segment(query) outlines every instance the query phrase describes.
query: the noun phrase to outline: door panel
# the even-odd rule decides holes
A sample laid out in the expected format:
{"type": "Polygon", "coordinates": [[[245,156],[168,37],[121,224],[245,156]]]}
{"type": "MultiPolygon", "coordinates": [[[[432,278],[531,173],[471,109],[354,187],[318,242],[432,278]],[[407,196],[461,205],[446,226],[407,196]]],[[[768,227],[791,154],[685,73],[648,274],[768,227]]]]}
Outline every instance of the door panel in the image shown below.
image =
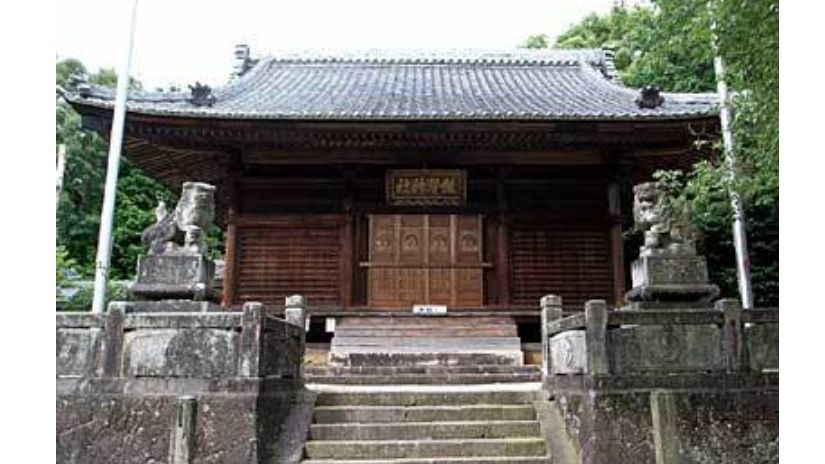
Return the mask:
{"type": "Polygon", "coordinates": [[[370,215],[370,257],[368,275],[368,302],[370,306],[392,308],[410,307],[415,304],[442,304],[454,307],[479,307],[483,304],[482,217],[475,215],[370,215]]]}

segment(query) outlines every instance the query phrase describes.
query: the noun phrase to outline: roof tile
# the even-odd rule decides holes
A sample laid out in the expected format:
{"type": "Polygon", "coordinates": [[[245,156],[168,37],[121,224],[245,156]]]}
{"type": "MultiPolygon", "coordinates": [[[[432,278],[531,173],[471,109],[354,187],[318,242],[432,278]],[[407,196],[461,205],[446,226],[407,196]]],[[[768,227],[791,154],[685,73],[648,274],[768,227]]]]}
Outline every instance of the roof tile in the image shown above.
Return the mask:
{"type": "MultiPolygon", "coordinates": [[[[188,117],[252,119],[411,120],[604,120],[627,119],[677,119],[716,114],[715,94],[664,94],[665,102],[655,109],[640,108],[634,103],[639,91],[618,84],[610,54],[599,50],[516,50],[505,52],[483,51],[431,52],[389,52],[375,51],[331,54],[322,52],[286,53],[259,60],[256,66],[227,85],[213,90],[214,102],[210,107],[193,105],[188,92],[135,92],[129,96],[128,108],[130,112],[188,117]]],[[[114,104],[111,89],[92,88],[81,95],[67,96],[72,102],[109,108],[114,104]]]]}

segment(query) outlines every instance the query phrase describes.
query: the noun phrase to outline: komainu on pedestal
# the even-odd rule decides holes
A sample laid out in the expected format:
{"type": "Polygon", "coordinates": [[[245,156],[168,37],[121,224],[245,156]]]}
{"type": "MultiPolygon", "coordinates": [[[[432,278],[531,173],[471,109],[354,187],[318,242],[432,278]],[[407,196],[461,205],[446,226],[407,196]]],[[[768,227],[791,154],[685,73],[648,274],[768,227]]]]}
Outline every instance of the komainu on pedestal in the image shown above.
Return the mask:
{"type": "Polygon", "coordinates": [[[709,283],[705,258],[697,254],[695,245],[697,233],[686,208],[674,208],[661,185],[655,181],[634,186],[634,219],[636,228],[644,233],[644,241],[639,253],[639,258],[631,263],[632,287],[625,297],[630,309],[655,309],[705,307],[719,294],[719,287],[709,283]]]}
{"type": "Polygon", "coordinates": [[[156,223],[146,229],[142,235],[142,242],[148,249],[147,254],[139,257],[136,283],[132,288],[132,297],[137,300],[159,300],[174,299],[204,301],[214,299],[215,293],[213,288],[214,264],[207,257],[206,230],[213,222],[215,205],[214,198],[215,186],[197,182],[185,182],[183,186],[180,200],[172,212],[168,212],[162,201],[156,209],[156,223]]]}

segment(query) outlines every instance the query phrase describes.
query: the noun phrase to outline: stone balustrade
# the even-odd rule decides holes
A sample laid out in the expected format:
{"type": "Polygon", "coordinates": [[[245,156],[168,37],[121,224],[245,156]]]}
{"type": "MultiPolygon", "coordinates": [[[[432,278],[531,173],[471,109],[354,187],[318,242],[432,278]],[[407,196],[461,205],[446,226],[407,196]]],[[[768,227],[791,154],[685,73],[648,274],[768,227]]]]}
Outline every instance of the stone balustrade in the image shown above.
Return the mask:
{"type": "Polygon", "coordinates": [[[241,311],[226,311],[213,304],[184,304],[190,311],[181,311],[176,301],[162,302],[115,302],[106,314],[74,313],[57,313],[57,461],[63,463],[128,463],[167,462],[171,464],[227,462],[270,462],[279,453],[283,423],[303,398],[302,360],[305,346],[304,324],[291,314],[285,319],[276,316],[259,303],[246,303],[241,311]]]}
{"type": "Polygon", "coordinates": [[[299,378],[304,346],[304,332],[303,327],[268,314],[261,303],[246,303],[241,312],[132,312],[133,306],[127,302],[114,302],[106,314],[57,313],[57,378],[200,378],[205,379],[255,377],[299,378]]]}
{"type": "Polygon", "coordinates": [[[743,310],[736,300],[719,300],[713,308],[676,310],[609,310],[604,300],[591,300],[586,303],[584,312],[563,318],[560,311],[561,297],[549,296],[542,299],[544,358],[546,375],[621,375],[632,374],[710,372],[759,372],[778,369],[778,309],[743,310]]]}
{"type": "Polygon", "coordinates": [[[544,385],[553,397],[582,463],[626,463],[653,462],[667,464],[731,462],[778,462],[778,336],[779,314],[777,309],[743,310],[736,300],[719,300],[714,306],[680,309],[674,303],[666,308],[609,310],[603,300],[588,300],[583,312],[562,317],[560,296],[549,295],[541,299],[544,385]]]}

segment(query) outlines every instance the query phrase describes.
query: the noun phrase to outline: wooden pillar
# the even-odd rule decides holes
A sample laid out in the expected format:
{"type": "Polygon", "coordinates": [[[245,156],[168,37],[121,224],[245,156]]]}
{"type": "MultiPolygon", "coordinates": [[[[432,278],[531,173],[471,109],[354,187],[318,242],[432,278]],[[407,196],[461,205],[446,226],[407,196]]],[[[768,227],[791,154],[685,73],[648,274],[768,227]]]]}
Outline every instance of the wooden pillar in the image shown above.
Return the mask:
{"type": "Polygon", "coordinates": [[[343,202],[343,208],[345,216],[345,222],[342,234],[341,280],[340,298],[342,306],[345,308],[353,306],[353,291],[356,268],[355,263],[355,222],[354,201],[350,183],[346,181],[346,191],[343,202]]]}
{"type": "Polygon", "coordinates": [[[625,290],[626,280],[624,264],[622,219],[621,214],[621,187],[619,182],[615,180],[610,180],[608,187],[609,209],[610,264],[612,272],[613,302],[615,306],[621,306],[623,302],[625,290]]]}
{"type": "Polygon", "coordinates": [[[242,173],[242,162],[240,152],[230,154],[230,160],[227,179],[225,186],[227,203],[225,222],[226,226],[224,240],[225,250],[224,254],[225,266],[222,305],[227,308],[235,302],[238,274],[238,252],[237,221],[240,207],[239,184],[242,173]]]}
{"type": "Polygon", "coordinates": [[[502,306],[509,305],[510,301],[509,283],[509,227],[508,206],[505,183],[504,183],[508,170],[503,170],[498,173],[496,181],[496,190],[498,219],[496,222],[497,227],[496,236],[496,251],[495,256],[498,293],[498,304],[502,306]]]}
{"type": "Polygon", "coordinates": [[[610,263],[612,278],[612,298],[614,306],[618,307],[624,305],[624,295],[626,291],[626,279],[624,255],[623,222],[622,209],[623,209],[622,200],[627,171],[626,166],[617,155],[611,163],[607,189],[610,256],[610,263]]]}

